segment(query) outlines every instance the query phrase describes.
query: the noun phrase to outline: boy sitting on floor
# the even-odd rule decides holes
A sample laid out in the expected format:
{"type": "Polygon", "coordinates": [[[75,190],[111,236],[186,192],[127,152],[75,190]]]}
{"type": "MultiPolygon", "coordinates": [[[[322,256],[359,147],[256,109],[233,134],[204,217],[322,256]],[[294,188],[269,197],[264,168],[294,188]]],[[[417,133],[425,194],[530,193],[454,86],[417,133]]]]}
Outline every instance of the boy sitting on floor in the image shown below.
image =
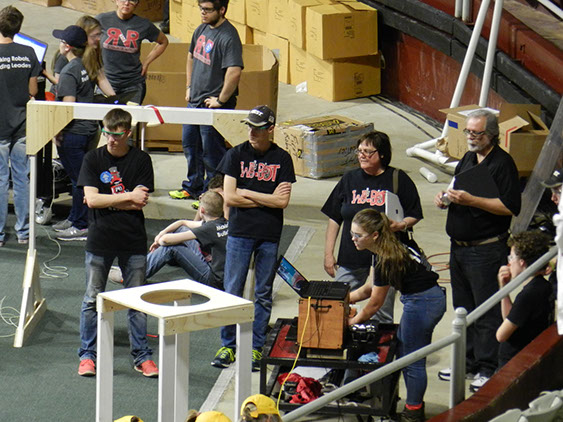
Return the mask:
{"type": "MultiPolygon", "coordinates": [[[[496,338],[500,342],[499,353],[499,369],[521,350],[531,342],[553,322],[554,305],[550,298],[552,290],[551,284],[542,276],[546,274],[547,268],[539,271],[524,282],[522,291],[517,295],[513,303],[509,295],[501,300],[501,309],[503,322],[496,332],[496,338]]],[[[508,258],[508,265],[503,266],[499,269],[498,276],[499,288],[503,287],[516,277],[543,255],[548,252],[550,240],[548,236],[539,231],[527,231],[515,235],[509,239],[508,244],[512,249],[508,258]]]]}

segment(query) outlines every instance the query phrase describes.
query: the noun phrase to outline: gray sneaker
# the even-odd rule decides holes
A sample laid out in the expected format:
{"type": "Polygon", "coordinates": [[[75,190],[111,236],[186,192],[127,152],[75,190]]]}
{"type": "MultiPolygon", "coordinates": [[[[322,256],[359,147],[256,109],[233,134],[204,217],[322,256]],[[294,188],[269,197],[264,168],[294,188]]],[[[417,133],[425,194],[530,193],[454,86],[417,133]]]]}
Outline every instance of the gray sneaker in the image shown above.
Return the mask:
{"type": "Polygon", "coordinates": [[[66,230],[72,227],[72,222],[67,219],[60,221],[59,222],[52,225],[52,229],[58,232],[61,232],[66,230]]]}
{"type": "Polygon", "coordinates": [[[84,241],[87,239],[88,229],[79,229],[73,226],[72,226],[67,229],[58,233],[56,237],[58,240],[67,241],[73,241],[75,240],[84,241]]]}

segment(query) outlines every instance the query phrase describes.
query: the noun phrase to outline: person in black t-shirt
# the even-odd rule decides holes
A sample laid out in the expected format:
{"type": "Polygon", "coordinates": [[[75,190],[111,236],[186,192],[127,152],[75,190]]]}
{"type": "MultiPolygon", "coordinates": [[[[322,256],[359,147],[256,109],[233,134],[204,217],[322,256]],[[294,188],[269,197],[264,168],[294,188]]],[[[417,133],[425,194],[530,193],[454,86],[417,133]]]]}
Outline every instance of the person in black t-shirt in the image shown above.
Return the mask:
{"type": "MultiPolygon", "coordinates": [[[[88,150],[89,145],[97,134],[98,128],[98,122],[94,120],[74,119],[56,136],[57,150],[64,168],[72,183],[72,207],[65,223],[61,223],[53,227],[57,232],[57,239],[68,241],[75,240],[86,240],[88,229],[88,208],[84,202],[83,188],[77,186],[77,182],[84,156],[88,150]]],[[[94,96],[94,86],[82,61],[87,45],[88,38],[85,30],[76,25],[70,25],[65,30],[53,30],[53,36],[60,40],[59,49],[61,56],[66,58],[68,62],[61,71],[57,88],[57,100],[67,102],[92,103],[94,96]]]]}
{"type": "MultiPolygon", "coordinates": [[[[382,213],[373,209],[365,209],[356,214],[352,221],[350,234],[355,246],[358,250],[367,250],[372,253],[373,260],[372,269],[373,279],[366,282],[363,286],[350,294],[350,303],[355,303],[369,298],[368,303],[354,316],[349,319],[349,325],[362,323],[370,319],[383,304],[390,286],[401,292],[401,301],[403,305],[403,312],[397,334],[399,342],[399,356],[404,356],[430,344],[434,329],[445,313],[446,307],[445,293],[437,284],[438,274],[433,272],[427,260],[414,249],[401,243],[391,230],[388,218],[382,213]]],[[[422,359],[402,369],[407,391],[405,408],[400,421],[424,421],[424,406],[423,399],[427,384],[426,359],[422,359]]]]}
{"type": "MultiPolygon", "coordinates": [[[[500,342],[499,353],[499,368],[504,365],[522,349],[531,342],[553,322],[554,304],[551,298],[552,290],[551,284],[543,277],[549,270],[548,265],[524,282],[522,291],[518,294],[513,302],[509,295],[502,299],[501,303],[502,323],[496,332],[496,338],[500,342]]],[[[504,287],[549,250],[550,237],[539,231],[527,231],[515,235],[509,239],[508,244],[511,248],[511,252],[508,258],[508,264],[501,267],[498,273],[499,288],[504,287]]]]}
{"type": "Polygon", "coordinates": [[[13,184],[14,206],[16,217],[15,229],[19,243],[27,244],[29,236],[29,161],[26,151],[26,105],[30,98],[36,95],[38,90],[37,77],[41,72],[41,68],[34,51],[31,47],[18,44],[13,42],[13,38],[20,30],[23,20],[23,16],[19,10],[11,6],[7,6],[0,11],[0,117],[0,184],[0,247],[4,246],[6,233],[4,232],[8,211],[8,193],[10,172],[13,184]]]}
{"type": "MultiPolygon", "coordinates": [[[[88,152],[84,158],[77,185],[84,187],[85,201],[89,208],[89,229],[87,238],[85,256],[86,278],[86,290],[81,307],[80,330],[81,345],[79,351],[80,362],[78,374],[82,376],[93,376],[96,372],[95,364],[97,348],[97,319],[96,302],[98,293],[105,292],[109,270],[112,263],[116,258],[123,274],[125,288],[142,286],[146,284],[145,272],[146,268],[147,238],[144,222],[143,208],[148,204],[149,192],[154,191],[154,173],[150,156],[140,149],[129,146],[128,139],[131,133],[131,114],[119,107],[108,112],[104,118],[102,132],[107,139],[107,145],[88,152]]],[[[158,369],[152,359],[152,351],[149,347],[146,335],[147,329],[147,315],[129,308],[128,313],[129,337],[135,370],[147,377],[158,377],[158,369]]]]}
{"type": "MultiPolygon", "coordinates": [[[[448,208],[446,230],[451,239],[450,270],[453,304],[454,308],[464,307],[469,314],[498,291],[497,274],[499,268],[506,263],[508,252],[506,242],[512,217],[520,212],[521,201],[518,171],[512,157],[499,146],[499,129],[497,116],[486,110],[477,110],[468,115],[465,132],[469,151],[461,159],[455,170],[455,176],[479,166],[481,170],[490,173],[490,181],[486,188],[478,185],[486,183],[482,180],[474,184],[481,189],[496,192],[496,197],[479,196],[479,192],[470,192],[456,187],[440,192],[434,198],[435,205],[443,209],[448,208]],[[443,201],[444,195],[451,201],[450,205],[443,201]]],[[[467,377],[474,379],[469,388],[474,392],[484,385],[497,368],[498,360],[498,343],[495,337],[495,332],[501,322],[500,305],[496,305],[468,327],[466,357],[467,377]]],[[[440,379],[450,381],[451,371],[448,367],[440,371],[438,375],[440,379]]]]}

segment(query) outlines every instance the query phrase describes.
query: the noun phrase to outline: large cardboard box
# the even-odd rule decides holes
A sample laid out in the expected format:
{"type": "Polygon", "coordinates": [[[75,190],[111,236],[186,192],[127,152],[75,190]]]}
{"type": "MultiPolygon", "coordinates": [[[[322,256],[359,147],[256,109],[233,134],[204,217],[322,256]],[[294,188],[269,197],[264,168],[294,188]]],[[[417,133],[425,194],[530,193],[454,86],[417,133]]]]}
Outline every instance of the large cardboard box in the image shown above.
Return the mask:
{"type": "Polygon", "coordinates": [[[303,49],[296,46],[290,43],[289,56],[289,77],[291,85],[297,85],[307,80],[307,52],[303,49]]]}
{"type": "Polygon", "coordinates": [[[268,13],[269,33],[277,36],[283,38],[288,39],[289,28],[288,21],[288,0],[269,0],[268,13]]]}
{"type": "Polygon", "coordinates": [[[290,43],[300,48],[305,49],[306,47],[306,11],[307,7],[319,5],[322,4],[316,0],[288,0],[287,18],[288,26],[288,39],[290,43]]]}
{"type": "Polygon", "coordinates": [[[269,0],[246,0],[246,24],[253,28],[257,29],[263,32],[268,32],[269,28],[268,18],[269,0]]]}
{"type": "Polygon", "coordinates": [[[267,37],[267,33],[263,31],[254,28],[253,31],[253,44],[266,46],[267,40],[266,42],[267,37]]]}
{"type": "Polygon", "coordinates": [[[34,4],[46,7],[60,6],[62,1],[63,0],[23,0],[23,1],[34,4]]]}
{"type": "MultiPolygon", "coordinates": [[[[277,106],[278,86],[278,64],[271,51],[264,47],[252,45],[243,45],[243,58],[245,66],[239,85],[239,94],[237,104],[237,109],[250,109],[260,104],[266,104],[275,110],[277,106]]],[[[147,77],[147,93],[144,103],[159,106],[185,107],[186,61],[189,48],[189,43],[171,43],[163,54],[150,65],[147,77]]],[[[182,129],[180,125],[164,125],[147,128],[146,133],[147,145],[151,147],[151,141],[181,141],[181,133],[182,129]]],[[[147,55],[151,48],[150,44],[143,43],[141,50],[141,60],[147,55]]]]}
{"type": "MultiPolygon", "coordinates": [[[[500,146],[512,156],[521,176],[525,176],[531,174],[549,131],[545,124],[540,120],[541,106],[529,104],[510,104],[506,103],[501,105],[501,111],[485,108],[499,116],[500,146]]],[[[447,114],[447,121],[448,129],[446,153],[455,159],[461,159],[467,150],[467,139],[463,132],[465,128],[467,117],[471,112],[483,108],[477,105],[469,105],[448,109],[439,110],[447,114]]]]}
{"type": "Polygon", "coordinates": [[[332,59],[372,55],[378,53],[377,24],[377,11],[362,3],[355,3],[347,2],[335,4],[326,4],[308,7],[306,11],[306,50],[322,59],[332,59]]]}
{"type": "Polygon", "coordinates": [[[253,36],[253,29],[247,25],[233,20],[229,20],[229,21],[236,29],[239,35],[242,44],[253,44],[254,37],[253,36]]]}
{"type": "Polygon", "coordinates": [[[346,117],[333,115],[307,119],[283,122],[277,125],[274,134],[275,142],[291,154],[296,174],[302,176],[316,179],[341,175],[348,171],[358,167],[355,151],[358,139],[365,134],[373,131],[373,124],[360,122],[346,117]]]}
{"type": "MultiPolygon", "coordinates": [[[[95,16],[100,13],[117,10],[115,0],[62,0],[61,6],[86,13],[95,16]]],[[[163,0],[141,0],[135,10],[135,14],[146,18],[152,21],[162,21],[162,16],[163,0]]]]}
{"type": "Polygon", "coordinates": [[[230,0],[227,11],[226,16],[228,20],[233,20],[239,23],[243,24],[247,24],[246,15],[246,0],[230,0]]]}
{"type": "Polygon", "coordinates": [[[280,82],[289,83],[289,42],[285,39],[269,33],[267,33],[262,45],[266,46],[269,49],[273,52],[277,59],[279,63],[279,72],[278,77],[280,82]]]}
{"type": "Polygon", "coordinates": [[[190,42],[194,31],[202,23],[199,9],[189,0],[170,0],[170,34],[184,42],[190,42]]]}
{"type": "Polygon", "coordinates": [[[380,55],[376,55],[338,60],[322,60],[307,52],[307,86],[309,94],[330,101],[338,101],[375,95],[381,93],[381,80],[380,55]]]}

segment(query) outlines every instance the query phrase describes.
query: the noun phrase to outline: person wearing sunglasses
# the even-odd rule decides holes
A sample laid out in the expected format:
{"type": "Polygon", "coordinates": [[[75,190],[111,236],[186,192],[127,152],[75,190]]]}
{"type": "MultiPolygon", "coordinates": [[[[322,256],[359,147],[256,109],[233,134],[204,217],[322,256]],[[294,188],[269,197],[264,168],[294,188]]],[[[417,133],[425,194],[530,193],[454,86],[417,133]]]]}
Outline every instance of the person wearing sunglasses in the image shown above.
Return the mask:
{"type": "MultiPolygon", "coordinates": [[[[364,209],[355,215],[352,221],[350,236],[356,248],[369,252],[372,259],[372,279],[368,281],[360,288],[350,294],[350,304],[369,299],[365,306],[349,319],[349,325],[364,323],[370,319],[384,303],[388,290],[392,287],[401,292],[401,300],[403,311],[397,334],[399,342],[399,356],[402,357],[430,344],[434,329],[445,313],[446,307],[445,291],[437,283],[438,277],[424,256],[414,249],[400,242],[393,232],[387,215],[373,209],[364,209]]],[[[426,360],[425,358],[406,366],[403,371],[407,393],[405,407],[398,421],[403,422],[420,422],[425,420],[423,399],[427,385],[426,360]]]]}
{"type": "MultiPolygon", "coordinates": [[[[193,33],[186,65],[186,99],[188,108],[234,109],[237,101],[238,87],[243,67],[242,44],[236,28],[225,18],[229,0],[198,0],[202,23],[193,33]]],[[[197,199],[201,193],[207,190],[208,184],[215,174],[218,164],[226,153],[225,139],[212,125],[198,125],[188,124],[183,126],[182,145],[187,164],[187,175],[180,189],[169,191],[169,195],[174,199],[197,199]]]]}
{"type": "Polygon", "coordinates": [[[116,6],[116,11],[102,13],[96,16],[102,27],[101,43],[102,49],[102,55],[106,76],[116,94],[121,97],[137,104],[142,104],[146,91],[146,84],[145,79],[150,64],[164,52],[169,42],[165,34],[148,19],[135,15],[135,10],[140,0],[115,0],[116,6]],[[140,50],[143,39],[155,44],[142,63],[140,59],[140,50]]]}
{"type": "MultiPolygon", "coordinates": [[[[498,192],[495,197],[480,196],[476,191],[472,193],[465,190],[457,189],[455,183],[452,188],[440,192],[434,197],[434,202],[437,207],[448,210],[446,231],[451,239],[450,260],[450,269],[453,304],[454,308],[463,307],[470,313],[498,291],[497,274],[500,267],[506,264],[508,232],[513,215],[520,213],[521,201],[520,186],[517,168],[512,157],[499,146],[499,129],[497,116],[487,110],[481,109],[468,114],[465,131],[468,149],[456,167],[455,176],[478,166],[485,166],[491,177],[491,190],[498,192]],[[446,194],[448,201],[443,201],[446,194]]],[[[466,365],[468,378],[473,379],[469,389],[474,392],[484,385],[497,368],[499,345],[494,334],[501,322],[500,305],[496,305],[467,329],[466,365]]],[[[439,379],[450,381],[451,370],[447,367],[439,372],[439,379]]],[[[479,186],[479,181],[475,181],[475,187],[479,186]]]]}
{"type": "MultiPolygon", "coordinates": [[[[361,137],[358,141],[356,150],[359,167],[344,174],[329,196],[321,210],[328,218],[325,245],[324,267],[326,272],[337,281],[350,283],[352,291],[364,284],[370,271],[371,257],[368,251],[358,251],[349,236],[345,235],[350,231],[352,219],[357,212],[367,208],[373,208],[381,211],[385,211],[385,197],[387,191],[397,195],[403,210],[404,218],[400,221],[390,220],[391,230],[396,233],[404,243],[410,243],[418,249],[411,235],[413,226],[424,217],[419,195],[415,184],[405,172],[390,166],[392,155],[391,143],[387,134],[376,130],[361,137]],[[342,232],[337,259],[335,259],[336,242],[340,228],[342,232]]],[[[393,314],[395,291],[391,286],[385,303],[374,317],[381,322],[393,324],[393,314]]]]}
{"type": "MultiPolygon", "coordinates": [[[[272,141],[275,124],[275,113],[265,105],[253,108],[243,122],[248,125],[249,140],[230,149],[218,166],[218,171],[224,174],[224,198],[230,209],[226,259],[224,273],[224,286],[225,292],[242,297],[252,255],[254,255],[255,267],[254,316],[252,346],[252,371],[258,371],[266,338],[266,333],[272,309],[272,300],[273,274],[278,256],[278,250],[283,224],[283,214],[290,201],[292,185],[296,181],[292,159],[288,152],[284,150],[272,141]]],[[[236,347],[236,325],[221,328],[222,345],[211,364],[219,368],[225,368],[235,361],[236,347]]]]}
{"type": "MultiPolygon", "coordinates": [[[[86,204],[89,208],[88,219],[89,228],[85,251],[86,289],[81,308],[80,323],[79,376],[92,376],[96,375],[97,335],[97,323],[96,300],[98,294],[105,291],[110,267],[116,258],[122,272],[124,288],[137,287],[146,284],[147,233],[145,229],[143,209],[148,203],[149,193],[154,191],[154,173],[150,155],[135,147],[129,146],[128,140],[131,133],[132,115],[121,108],[114,108],[104,116],[102,133],[107,138],[107,144],[85,154],[78,181],[78,185],[83,187],[86,204]]],[[[152,359],[152,353],[147,340],[147,315],[130,309],[128,313],[129,337],[135,370],[147,377],[158,377],[158,369],[152,359]]]]}

